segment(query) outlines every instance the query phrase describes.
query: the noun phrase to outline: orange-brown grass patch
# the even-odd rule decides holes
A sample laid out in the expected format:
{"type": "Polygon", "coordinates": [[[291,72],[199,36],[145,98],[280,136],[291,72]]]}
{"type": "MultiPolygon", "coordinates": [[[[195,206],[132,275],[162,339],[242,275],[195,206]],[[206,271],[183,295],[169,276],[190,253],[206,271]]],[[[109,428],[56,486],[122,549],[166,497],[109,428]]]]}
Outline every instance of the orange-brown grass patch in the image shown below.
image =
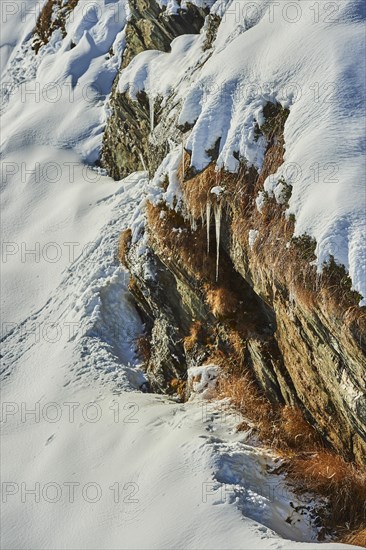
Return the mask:
{"type": "Polygon", "coordinates": [[[328,513],[326,519],[327,524],[335,529],[339,529],[346,525],[349,530],[364,528],[366,519],[366,472],[359,469],[353,464],[347,462],[340,456],[326,450],[321,450],[312,454],[292,458],[288,466],[289,478],[304,490],[311,491],[328,499],[328,513]]]}
{"type": "Polygon", "coordinates": [[[328,295],[328,300],[334,304],[341,310],[343,314],[350,308],[353,307],[353,314],[356,318],[356,311],[358,311],[360,319],[364,318],[365,311],[361,308],[355,309],[354,306],[360,302],[362,297],[358,292],[352,289],[352,282],[344,266],[336,263],[333,256],[331,256],[328,262],[324,265],[320,281],[321,290],[325,291],[328,295]]]}
{"type": "Polygon", "coordinates": [[[342,536],[339,538],[338,542],[366,548],[366,526],[365,528],[361,528],[358,530],[353,531],[342,536]]]}
{"type": "Polygon", "coordinates": [[[182,161],[178,167],[177,176],[182,185],[190,170],[190,154],[186,151],[184,151],[182,161]]]}
{"type": "Polygon", "coordinates": [[[278,444],[281,447],[288,447],[297,451],[313,451],[321,445],[320,437],[316,430],[307,422],[301,410],[296,407],[285,406],[280,408],[278,413],[279,415],[277,426],[277,430],[279,439],[278,444]]]}
{"type": "Polygon", "coordinates": [[[245,341],[242,337],[240,332],[234,329],[230,329],[228,333],[228,339],[232,352],[238,360],[241,365],[244,361],[246,346],[245,341]]]}
{"type": "Polygon", "coordinates": [[[231,376],[224,376],[219,379],[218,390],[219,396],[229,398],[234,407],[245,417],[255,424],[255,428],[266,440],[272,437],[273,422],[275,419],[272,408],[267,399],[263,396],[251,374],[247,372],[240,376],[233,375],[231,376]]]}
{"type": "Polygon", "coordinates": [[[239,306],[239,302],[238,298],[235,293],[226,287],[222,286],[215,288],[211,288],[207,285],[205,285],[206,295],[206,300],[214,316],[220,319],[225,319],[230,318],[234,316],[239,306]]]}
{"type": "Polygon", "coordinates": [[[169,382],[169,388],[172,393],[177,394],[181,401],[185,401],[186,399],[187,383],[185,380],[174,378],[169,382]]]}
{"type": "Polygon", "coordinates": [[[286,217],[282,206],[278,204],[273,198],[268,197],[260,214],[250,200],[244,211],[237,207],[232,208],[232,231],[240,245],[246,250],[250,258],[250,270],[265,269],[270,273],[272,278],[285,285],[288,290],[296,297],[296,301],[310,310],[323,305],[333,317],[344,320],[345,324],[351,327],[360,338],[364,340],[366,333],[366,310],[358,306],[362,296],[352,289],[352,282],[344,267],[336,263],[332,257],[325,263],[321,275],[317,274],[316,268],[312,263],[316,258],[315,253],[316,241],[306,234],[293,238],[294,228],[294,221],[292,217],[286,217]],[[248,243],[248,233],[250,229],[258,230],[258,236],[251,252],[248,243]]]}
{"type": "Polygon", "coordinates": [[[209,355],[205,360],[203,364],[205,365],[214,364],[221,368],[224,372],[229,372],[230,362],[230,358],[221,350],[217,348],[211,351],[209,355]]]}
{"type": "Polygon", "coordinates": [[[223,369],[224,373],[219,381],[218,392],[220,396],[230,398],[232,404],[242,415],[255,424],[255,428],[264,442],[279,450],[285,452],[286,456],[292,456],[293,451],[314,451],[321,448],[321,439],[317,432],[306,420],[301,410],[297,407],[274,405],[270,402],[259,387],[252,372],[242,367],[242,374],[237,374],[237,363],[235,358],[231,360],[226,358],[226,364],[230,368],[223,369]]]}
{"type": "Polygon", "coordinates": [[[121,233],[119,240],[118,253],[118,257],[121,263],[125,266],[127,266],[127,254],[131,244],[132,235],[132,231],[129,227],[121,233]]]}
{"type": "Polygon", "coordinates": [[[135,294],[139,292],[139,286],[137,281],[135,277],[131,276],[128,283],[128,287],[129,291],[133,294],[135,294]]]}
{"type": "Polygon", "coordinates": [[[218,172],[216,172],[214,163],[212,163],[203,171],[183,183],[182,186],[185,203],[191,216],[192,216],[196,219],[200,218],[204,214],[205,216],[207,202],[212,202],[215,200],[215,196],[210,193],[211,189],[218,184],[220,176],[218,172]]]}
{"type": "Polygon", "coordinates": [[[138,356],[142,359],[144,364],[146,365],[149,363],[151,356],[151,344],[150,339],[148,335],[140,335],[136,340],[136,345],[138,356]]]}
{"type": "Polygon", "coordinates": [[[186,352],[188,352],[192,350],[195,346],[197,344],[202,340],[204,333],[202,323],[199,321],[194,321],[190,327],[189,335],[184,338],[184,348],[186,352]]]}
{"type": "MultiPolygon", "coordinates": [[[[306,491],[328,500],[322,512],[322,520],[327,530],[342,535],[340,541],[365,547],[366,499],[366,472],[347,462],[339,455],[324,449],[320,437],[304,417],[300,409],[288,406],[273,406],[261,392],[249,371],[240,376],[226,374],[219,379],[218,391],[219,397],[228,397],[233,405],[245,418],[254,423],[254,428],[258,433],[263,442],[269,444],[286,458],[285,467],[289,481],[301,492],[306,491]]],[[[242,429],[247,429],[247,425],[244,421],[242,429]]]]}
{"type": "Polygon", "coordinates": [[[356,339],[359,340],[360,347],[365,346],[366,336],[366,307],[352,306],[347,308],[344,314],[343,319],[344,323],[351,331],[356,339]]]}
{"type": "Polygon", "coordinates": [[[173,258],[178,261],[197,281],[208,280],[213,280],[215,276],[215,257],[211,254],[207,255],[206,232],[205,228],[199,228],[194,232],[185,221],[182,215],[171,209],[164,203],[153,205],[150,201],[147,205],[147,218],[151,241],[155,243],[157,249],[163,252],[165,258],[173,258]]]}

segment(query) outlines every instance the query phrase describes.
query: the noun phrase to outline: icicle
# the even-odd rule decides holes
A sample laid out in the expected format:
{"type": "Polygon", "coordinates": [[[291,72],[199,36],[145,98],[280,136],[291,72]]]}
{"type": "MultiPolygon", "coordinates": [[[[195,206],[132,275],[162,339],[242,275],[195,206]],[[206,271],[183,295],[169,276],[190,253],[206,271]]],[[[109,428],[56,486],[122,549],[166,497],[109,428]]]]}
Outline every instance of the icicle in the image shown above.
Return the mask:
{"type": "Polygon", "coordinates": [[[149,105],[150,123],[150,133],[151,135],[154,131],[154,103],[155,103],[153,95],[149,95],[149,105]]]}
{"type": "Polygon", "coordinates": [[[197,227],[196,221],[194,217],[190,212],[189,215],[189,220],[191,231],[194,232],[196,231],[197,227]]]}
{"type": "Polygon", "coordinates": [[[207,254],[209,254],[210,246],[210,232],[211,212],[211,203],[209,199],[208,198],[206,205],[206,219],[207,239],[207,254]]]}
{"type": "Polygon", "coordinates": [[[215,204],[214,209],[215,226],[216,234],[216,282],[218,281],[219,263],[219,253],[220,241],[221,221],[222,205],[220,201],[218,204],[215,204]]]}
{"type": "Polygon", "coordinates": [[[205,223],[205,215],[203,206],[201,204],[200,209],[200,216],[202,227],[204,227],[205,223]]]}
{"type": "Polygon", "coordinates": [[[145,172],[147,171],[147,167],[146,166],[141,152],[139,152],[139,156],[143,166],[143,168],[145,172]]]}

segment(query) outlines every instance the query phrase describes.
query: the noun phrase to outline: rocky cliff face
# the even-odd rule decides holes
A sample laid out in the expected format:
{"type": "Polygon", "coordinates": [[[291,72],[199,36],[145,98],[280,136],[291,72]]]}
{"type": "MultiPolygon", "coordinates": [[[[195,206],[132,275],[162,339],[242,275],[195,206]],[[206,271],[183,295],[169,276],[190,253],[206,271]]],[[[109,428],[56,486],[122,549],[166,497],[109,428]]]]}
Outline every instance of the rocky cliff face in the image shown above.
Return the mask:
{"type": "MultiPolygon", "coordinates": [[[[175,124],[175,111],[176,103],[173,96],[168,105],[162,108],[157,100],[154,106],[150,105],[146,93],[142,92],[138,93],[135,101],[126,93],[119,93],[115,86],[111,103],[112,113],[105,130],[102,157],[101,161],[115,180],[125,177],[133,171],[147,169],[152,176],[169,150],[169,137],[175,137],[177,132],[175,124]],[[151,121],[151,108],[154,108],[154,124],[161,127],[159,134],[165,136],[152,144],[149,138],[151,121]]],[[[183,34],[198,34],[204,23],[208,11],[188,3],[185,9],[179,9],[175,15],[169,14],[154,0],[133,0],[130,4],[131,16],[126,28],[126,48],[123,56],[122,69],[139,53],[146,50],[159,50],[163,52],[169,51],[171,42],[177,37],[183,34]]]]}
{"type": "MultiPolygon", "coordinates": [[[[320,278],[310,263],[314,258],[315,242],[306,235],[294,238],[294,219],[285,215],[285,208],[292,189],[284,180],[281,201],[277,201],[263,193],[263,181],[282,164],[285,146],[283,132],[288,112],[275,103],[267,103],[264,123],[257,130],[267,143],[263,166],[260,171],[247,167],[244,158],[237,174],[214,171],[216,151],[211,149],[212,162],[203,172],[189,169],[190,150],[183,151],[178,175],[182,198],[179,208],[172,210],[162,199],[146,205],[146,221],[122,258],[131,272],[131,289],[145,322],[149,349],[146,359],[146,368],[153,390],[173,392],[177,379],[186,380],[187,367],[210,360],[218,352],[239,369],[244,365],[253,372],[258,385],[272,402],[300,407],[308,420],[331,446],[349,458],[366,464],[366,437],[365,312],[357,305],[360,297],[351,290],[351,283],[343,267],[330,259],[320,278]],[[262,192],[261,213],[257,209],[256,198],[262,192]],[[141,254],[141,238],[146,240],[149,247],[141,254]],[[211,193],[212,188],[219,188],[220,193],[211,193]],[[219,251],[218,274],[215,266],[219,251]]],[[[190,129],[177,126],[177,107],[174,94],[160,105],[158,100],[154,108],[156,131],[151,139],[151,106],[145,93],[139,93],[135,101],[115,88],[112,99],[113,112],[105,132],[102,163],[116,179],[145,166],[152,176],[168,152],[170,139],[179,143],[190,129]]],[[[123,67],[140,51],[153,48],[167,51],[172,39],[182,33],[198,33],[204,24],[205,11],[189,4],[175,16],[166,16],[153,0],[146,3],[138,1],[132,3],[132,16],[126,36],[127,44],[123,67]]],[[[208,17],[204,27],[209,49],[219,20],[208,17]]],[[[166,189],[164,181],[161,185],[161,197],[166,189]]]]}

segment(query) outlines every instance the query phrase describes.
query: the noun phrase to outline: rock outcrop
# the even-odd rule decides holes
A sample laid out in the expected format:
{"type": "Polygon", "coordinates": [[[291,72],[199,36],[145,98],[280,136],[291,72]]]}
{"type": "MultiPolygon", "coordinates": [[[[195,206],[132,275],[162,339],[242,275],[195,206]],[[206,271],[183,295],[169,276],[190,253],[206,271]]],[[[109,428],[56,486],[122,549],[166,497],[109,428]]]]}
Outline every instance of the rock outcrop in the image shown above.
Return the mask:
{"type": "MultiPolygon", "coordinates": [[[[149,99],[144,92],[138,93],[136,102],[126,93],[119,93],[116,85],[112,93],[113,97],[111,102],[112,112],[105,129],[101,162],[114,179],[120,179],[137,170],[148,169],[152,176],[169,150],[168,138],[176,135],[177,131],[174,123],[176,115],[174,111],[175,104],[173,96],[168,105],[162,109],[156,100],[154,107],[154,113],[155,125],[162,125],[160,133],[165,139],[158,140],[152,145],[150,138],[150,108],[149,99]]],[[[169,52],[171,42],[177,37],[183,34],[198,34],[204,23],[207,10],[188,3],[185,9],[179,9],[176,14],[169,14],[154,0],[133,0],[130,4],[131,16],[127,25],[126,36],[126,48],[123,55],[122,70],[139,53],[146,50],[159,50],[165,52],[169,52]]]]}
{"type": "MultiPolygon", "coordinates": [[[[130,287],[145,323],[151,351],[146,368],[153,390],[171,391],[173,380],[186,378],[188,367],[209,359],[217,352],[241,358],[236,364],[245,364],[253,373],[259,386],[272,403],[299,407],[328,444],[348,458],[366,464],[366,371],[365,366],[366,332],[365,311],[358,306],[360,296],[353,292],[346,270],[330,259],[320,279],[311,263],[314,258],[315,243],[307,235],[293,238],[294,220],[284,212],[292,189],[283,181],[283,196],[280,203],[263,192],[263,181],[283,163],[284,145],[283,132],[288,112],[269,102],[264,112],[266,121],[258,131],[268,142],[262,170],[258,173],[242,161],[238,174],[219,173],[219,183],[224,191],[221,197],[212,196],[215,151],[211,151],[212,163],[203,172],[195,173],[187,169],[190,151],[185,151],[187,162],[182,162],[179,175],[184,200],[178,213],[162,201],[147,206],[147,220],[144,230],[149,246],[142,262],[138,243],[133,243],[125,258],[131,274],[130,287]],[[207,201],[214,210],[220,204],[221,224],[219,238],[212,219],[204,215],[207,201]],[[220,255],[218,281],[216,275],[216,253],[214,249],[218,238],[220,255]],[[261,191],[264,203],[259,214],[255,199],[261,191]],[[207,252],[207,225],[212,246],[207,252]],[[195,195],[195,189],[205,189],[202,196],[195,195]]],[[[114,89],[112,100],[113,112],[106,129],[101,162],[113,177],[118,178],[145,167],[153,174],[169,150],[170,136],[178,143],[187,128],[178,128],[174,95],[155,109],[154,116],[160,130],[154,144],[150,138],[149,99],[145,93],[139,93],[136,101],[114,89]]],[[[204,22],[205,11],[190,5],[175,16],[166,16],[154,1],[144,2],[139,0],[132,3],[132,17],[128,28],[123,67],[140,51],[152,48],[168,51],[171,40],[182,33],[198,33],[204,22]]],[[[207,23],[207,48],[213,39],[219,21],[213,19],[207,23]]]]}

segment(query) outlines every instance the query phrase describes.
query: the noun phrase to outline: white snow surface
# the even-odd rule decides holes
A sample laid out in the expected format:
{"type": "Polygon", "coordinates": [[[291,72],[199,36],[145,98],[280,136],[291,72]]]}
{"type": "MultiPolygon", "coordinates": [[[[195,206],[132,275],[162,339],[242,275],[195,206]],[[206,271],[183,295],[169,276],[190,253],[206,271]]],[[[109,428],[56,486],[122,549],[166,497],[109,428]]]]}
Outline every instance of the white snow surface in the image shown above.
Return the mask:
{"type": "MultiPolygon", "coordinates": [[[[297,513],[293,506],[304,504],[285,484],[282,476],[269,473],[279,460],[253,440],[250,432],[236,432],[238,419],[228,412],[226,403],[193,401],[182,405],[169,398],[137,391],[146,382],[134,350],[134,342],[144,329],[128,290],[128,276],[116,257],[119,235],[126,226],[139,225],[142,214],[135,209],[149,189],[146,173],[137,173],[117,183],[90,165],[99,153],[111,86],[124,45],[125,2],[94,1],[95,14],[86,15],[81,2],[69,22],[64,40],[57,32],[36,57],[30,48],[30,33],[34,25],[34,14],[17,12],[7,18],[2,36],[4,97],[2,127],[2,275],[1,468],[2,485],[1,546],[8,549],[239,549],[313,550],[319,547],[309,513],[297,513]],[[58,89],[63,93],[54,101],[49,100],[58,89]]],[[[339,550],[349,546],[327,543],[321,548],[339,550]]],[[[21,10],[23,2],[11,3],[21,10]]],[[[36,2],[27,2],[27,8],[35,7],[36,2]]]]}
{"type": "Polygon", "coordinates": [[[148,94],[165,98],[174,93],[182,106],[178,122],[195,124],[185,145],[192,153],[192,164],[201,170],[210,160],[208,152],[220,138],[218,166],[234,172],[238,167],[237,155],[260,170],[266,145],[264,138],[255,141],[255,125],[263,123],[263,107],[268,101],[277,102],[291,110],[285,126],[285,160],[277,173],[265,180],[265,191],[276,194],[276,187],[282,177],[294,187],[288,211],[296,216],[296,235],[307,233],[317,240],[317,263],[319,271],[331,255],[349,271],[355,289],[363,296],[362,305],[366,305],[366,260],[364,243],[366,198],[365,179],[365,92],[364,85],[365,63],[365,0],[336,0],[330,4],[296,0],[288,3],[265,0],[252,1],[219,0],[212,7],[211,12],[223,16],[211,50],[202,51],[206,34],[182,36],[173,41],[171,53],[152,51],[140,53],[120,76],[119,89],[130,92],[133,98],[139,90],[145,89],[148,94]]]}

